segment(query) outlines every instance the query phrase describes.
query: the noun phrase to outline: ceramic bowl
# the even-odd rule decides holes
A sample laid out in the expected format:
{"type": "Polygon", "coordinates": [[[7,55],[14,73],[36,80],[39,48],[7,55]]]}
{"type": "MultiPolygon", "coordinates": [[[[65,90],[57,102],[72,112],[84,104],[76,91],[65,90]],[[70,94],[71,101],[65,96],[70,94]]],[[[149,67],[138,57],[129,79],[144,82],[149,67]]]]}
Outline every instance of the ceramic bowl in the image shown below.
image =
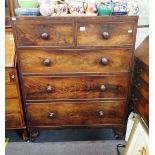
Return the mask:
{"type": "Polygon", "coordinates": [[[15,10],[15,14],[18,16],[39,16],[40,14],[39,8],[16,8],[15,10]]]}
{"type": "Polygon", "coordinates": [[[18,0],[19,6],[22,8],[35,8],[39,7],[39,4],[37,0],[18,0]]]}

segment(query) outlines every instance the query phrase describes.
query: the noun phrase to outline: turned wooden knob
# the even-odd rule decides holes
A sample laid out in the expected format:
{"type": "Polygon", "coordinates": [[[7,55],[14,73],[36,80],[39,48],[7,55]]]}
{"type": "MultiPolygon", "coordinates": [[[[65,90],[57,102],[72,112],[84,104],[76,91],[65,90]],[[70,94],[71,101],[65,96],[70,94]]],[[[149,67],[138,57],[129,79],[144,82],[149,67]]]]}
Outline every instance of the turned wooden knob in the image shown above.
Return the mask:
{"type": "Polygon", "coordinates": [[[137,88],[141,86],[141,83],[137,81],[135,81],[135,85],[137,88]]]}
{"type": "Polygon", "coordinates": [[[54,87],[50,85],[48,85],[47,88],[47,92],[50,93],[54,91],[54,87]]]}
{"type": "Polygon", "coordinates": [[[104,112],[103,111],[99,111],[99,113],[98,111],[99,117],[103,117],[104,116],[104,112]]]}
{"type": "Polygon", "coordinates": [[[107,32],[103,32],[102,35],[103,39],[107,40],[108,38],[109,40],[109,35],[110,37],[109,32],[105,31],[107,32]]]}
{"type": "Polygon", "coordinates": [[[51,120],[52,119],[55,117],[55,113],[54,112],[50,112],[48,116],[51,120]]]}
{"type": "Polygon", "coordinates": [[[102,59],[101,57],[101,63],[102,65],[106,65],[110,62],[109,61],[108,59],[103,57],[102,59]]]}
{"type": "Polygon", "coordinates": [[[106,90],[106,86],[105,85],[101,85],[100,88],[101,91],[105,91],[106,90]]]}
{"type": "Polygon", "coordinates": [[[49,38],[49,34],[45,32],[46,33],[42,33],[41,36],[41,38],[44,40],[48,40],[49,38]]]}
{"type": "Polygon", "coordinates": [[[46,57],[43,61],[43,63],[45,66],[49,66],[51,64],[51,60],[47,58],[46,57]]]}

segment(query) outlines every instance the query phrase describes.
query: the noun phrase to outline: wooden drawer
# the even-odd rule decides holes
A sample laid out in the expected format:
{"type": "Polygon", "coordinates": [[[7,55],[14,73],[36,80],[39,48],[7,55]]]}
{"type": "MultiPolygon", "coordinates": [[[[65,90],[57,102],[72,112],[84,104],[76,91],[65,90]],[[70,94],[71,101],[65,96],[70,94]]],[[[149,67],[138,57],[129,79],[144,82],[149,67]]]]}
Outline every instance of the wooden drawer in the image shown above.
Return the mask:
{"type": "Polygon", "coordinates": [[[125,98],[127,97],[128,87],[128,80],[129,80],[128,76],[75,76],[53,77],[49,77],[51,76],[45,77],[32,76],[30,77],[27,76],[23,77],[23,86],[25,94],[25,98],[28,100],[48,100],[61,99],[59,100],[66,99],[86,99],[86,100],[90,98],[93,99],[98,98],[102,99],[103,98],[125,98]]]}
{"type": "Polygon", "coordinates": [[[80,125],[103,124],[118,124],[123,123],[124,119],[123,117],[125,113],[125,101],[107,101],[103,102],[92,102],[84,103],[86,102],[70,103],[41,103],[27,104],[27,108],[30,122],[31,127],[32,126],[73,126],[80,125]]]}
{"type": "Polygon", "coordinates": [[[146,65],[142,63],[137,59],[136,58],[135,65],[135,74],[137,78],[137,76],[144,80],[148,85],[149,83],[149,69],[146,65]]]}
{"type": "Polygon", "coordinates": [[[16,32],[17,46],[40,46],[57,47],[57,48],[64,47],[70,47],[74,45],[74,30],[72,24],[73,23],[68,23],[62,22],[64,23],[59,22],[55,23],[46,22],[46,24],[44,21],[36,22],[32,20],[29,20],[28,23],[24,22],[25,23],[20,23],[16,24],[16,32]]]}
{"type": "Polygon", "coordinates": [[[17,88],[15,84],[13,84],[7,85],[6,83],[5,88],[5,98],[14,98],[18,97],[18,93],[17,88]]]}
{"type": "Polygon", "coordinates": [[[98,21],[94,22],[93,21],[89,22],[82,21],[84,22],[79,22],[77,28],[77,45],[80,46],[105,46],[103,47],[110,46],[131,46],[134,42],[134,32],[135,30],[134,25],[133,23],[123,22],[104,22],[104,21],[100,23],[98,21]]]}
{"type": "Polygon", "coordinates": [[[50,73],[54,74],[59,73],[57,74],[68,73],[112,73],[123,72],[127,72],[130,70],[130,66],[132,54],[131,50],[123,50],[119,49],[117,50],[95,50],[87,51],[89,50],[77,51],[57,51],[29,50],[23,50],[19,51],[19,56],[20,66],[23,73],[50,73]]]}
{"type": "Polygon", "coordinates": [[[14,68],[6,68],[5,71],[5,82],[6,84],[15,83],[16,79],[15,70],[14,68]]]}
{"type": "Polygon", "coordinates": [[[20,105],[19,107],[20,102],[18,98],[14,99],[5,99],[5,113],[9,114],[13,113],[17,113],[20,112],[20,105]]]}
{"type": "Polygon", "coordinates": [[[142,79],[138,78],[139,79],[134,80],[134,86],[141,94],[148,102],[149,100],[149,87],[142,79]]]}
{"type": "Polygon", "coordinates": [[[9,128],[18,128],[22,127],[23,123],[22,124],[22,119],[21,114],[6,114],[5,117],[5,125],[6,129],[9,128]]]}

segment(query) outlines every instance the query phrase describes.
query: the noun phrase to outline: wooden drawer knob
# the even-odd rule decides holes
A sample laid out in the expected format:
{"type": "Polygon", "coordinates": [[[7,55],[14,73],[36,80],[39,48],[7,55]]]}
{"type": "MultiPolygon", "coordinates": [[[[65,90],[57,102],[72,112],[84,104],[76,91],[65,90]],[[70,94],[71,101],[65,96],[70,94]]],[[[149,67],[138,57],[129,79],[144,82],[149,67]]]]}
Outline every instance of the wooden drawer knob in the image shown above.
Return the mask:
{"type": "Polygon", "coordinates": [[[46,57],[43,61],[43,63],[45,66],[49,66],[51,64],[51,60],[47,58],[46,57]]]}
{"type": "Polygon", "coordinates": [[[47,33],[43,33],[42,32],[41,37],[43,40],[48,40],[49,38],[49,34],[47,33]]]}
{"type": "Polygon", "coordinates": [[[101,92],[106,91],[106,86],[105,85],[101,85],[100,88],[100,90],[103,91],[101,92]]]}
{"type": "Polygon", "coordinates": [[[137,88],[141,86],[141,83],[137,81],[135,83],[135,87],[137,87],[137,88]]]}
{"type": "Polygon", "coordinates": [[[109,32],[103,32],[102,35],[103,39],[107,40],[108,38],[109,40],[109,35],[110,37],[109,32]]]}
{"type": "Polygon", "coordinates": [[[48,116],[50,119],[56,118],[55,117],[55,113],[54,112],[50,112],[48,116]]]}
{"type": "Polygon", "coordinates": [[[108,59],[103,57],[102,59],[101,57],[101,64],[104,65],[108,65],[109,61],[108,59]]]}
{"type": "Polygon", "coordinates": [[[50,85],[48,85],[47,88],[47,92],[49,93],[54,92],[54,87],[50,85]]]}
{"type": "Polygon", "coordinates": [[[104,116],[104,112],[103,111],[99,111],[98,113],[99,117],[103,117],[104,116]]]}

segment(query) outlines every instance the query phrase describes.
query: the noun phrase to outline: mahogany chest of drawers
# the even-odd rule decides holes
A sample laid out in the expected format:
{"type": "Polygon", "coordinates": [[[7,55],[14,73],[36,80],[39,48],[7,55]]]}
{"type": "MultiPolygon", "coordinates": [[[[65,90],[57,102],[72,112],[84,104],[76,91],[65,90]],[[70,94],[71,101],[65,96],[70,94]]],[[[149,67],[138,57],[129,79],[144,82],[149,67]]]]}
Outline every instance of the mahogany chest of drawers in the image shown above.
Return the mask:
{"type": "Polygon", "coordinates": [[[116,129],[116,134],[122,134],[125,128],[126,116],[127,116],[128,98],[130,86],[133,61],[133,57],[136,34],[138,16],[110,16],[106,17],[21,17],[13,18],[12,21],[16,46],[17,58],[23,97],[27,116],[29,132],[33,140],[37,134],[36,130],[47,128],[90,127],[103,127],[116,129]]]}
{"type": "Polygon", "coordinates": [[[147,124],[148,126],[149,122],[149,36],[145,38],[145,39],[136,50],[135,53],[135,59],[134,76],[133,81],[132,100],[134,108],[135,111],[141,115],[141,116],[147,124]]]}
{"type": "Polygon", "coordinates": [[[22,106],[20,93],[19,88],[18,79],[15,62],[15,57],[13,35],[11,32],[7,32],[5,35],[6,50],[5,53],[6,58],[5,65],[5,95],[6,93],[5,100],[5,125],[6,129],[21,129],[22,131],[22,136],[24,140],[27,140],[27,135],[25,123],[24,118],[23,110],[22,106]]]}

